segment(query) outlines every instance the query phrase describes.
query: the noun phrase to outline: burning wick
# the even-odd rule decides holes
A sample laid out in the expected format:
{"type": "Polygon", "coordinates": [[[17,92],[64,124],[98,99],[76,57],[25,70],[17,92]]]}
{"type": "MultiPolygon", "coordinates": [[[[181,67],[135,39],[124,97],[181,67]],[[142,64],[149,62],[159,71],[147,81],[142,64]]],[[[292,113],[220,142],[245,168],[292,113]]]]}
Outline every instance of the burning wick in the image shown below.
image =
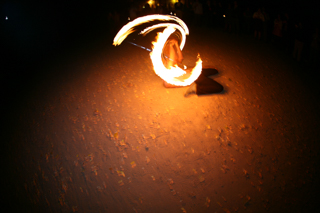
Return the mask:
{"type": "Polygon", "coordinates": [[[182,20],[175,16],[169,15],[147,15],[149,16],[140,17],[130,22],[121,28],[117,34],[114,39],[113,45],[120,45],[125,38],[131,33],[135,31],[133,28],[139,25],[153,21],[159,20],[162,21],[171,21],[167,23],[156,24],[149,27],[140,32],[140,34],[146,34],[157,28],[165,28],[162,33],[158,33],[158,35],[155,42],[152,42],[153,46],[152,52],[150,54],[151,59],[155,73],[165,81],[170,84],[181,86],[187,86],[191,84],[198,78],[201,73],[202,69],[202,62],[199,56],[195,66],[190,73],[186,75],[186,71],[177,66],[177,65],[166,68],[163,63],[162,58],[164,45],[172,33],[173,33],[177,30],[181,33],[182,37],[181,38],[180,49],[182,50],[185,44],[186,39],[186,35],[188,35],[189,31],[186,25],[182,20]],[[177,23],[170,23],[173,21],[177,23]]]}

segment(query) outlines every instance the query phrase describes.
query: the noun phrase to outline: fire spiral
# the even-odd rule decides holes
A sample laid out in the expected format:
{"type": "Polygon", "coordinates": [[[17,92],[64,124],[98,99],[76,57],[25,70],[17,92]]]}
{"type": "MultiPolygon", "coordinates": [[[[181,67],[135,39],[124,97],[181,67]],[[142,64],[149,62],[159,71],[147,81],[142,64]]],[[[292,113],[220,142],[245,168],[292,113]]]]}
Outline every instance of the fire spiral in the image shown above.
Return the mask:
{"type": "Polygon", "coordinates": [[[146,23],[159,20],[162,21],[172,21],[169,23],[162,23],[153,25],[141,31],[140,34],[146,34],[155,29],[160,28],[164,28],[163,32],[159,32],[157,36],[156,41],[152,42],[153,46],[152,51],[150,54],[151,59],[155,73],[161,78],[168,83],[179,86],[187,86],[191,84],[198,78],[201,73],[202,69],[202,62],[199,56],[195,66],[190,73],[188,73],[176,65],[166,68],[162,60],[162,54],[164,46],[167,40],[173,32],[174,33],[177,29],[182,35],[180,46],[181,51],[184,46],[186,41],[186,37],[189,33],[189,30],[185,23],[182,20],[175,16],[167,15],[147,15],[149,16],[140,17],[134,20],[123,26],[114,38],[113,45],[120,45],[125,39],[128,35],[135,31],[133,27],[146,23]],[[170,23],[173,21],[174,23],[170,23]]]}

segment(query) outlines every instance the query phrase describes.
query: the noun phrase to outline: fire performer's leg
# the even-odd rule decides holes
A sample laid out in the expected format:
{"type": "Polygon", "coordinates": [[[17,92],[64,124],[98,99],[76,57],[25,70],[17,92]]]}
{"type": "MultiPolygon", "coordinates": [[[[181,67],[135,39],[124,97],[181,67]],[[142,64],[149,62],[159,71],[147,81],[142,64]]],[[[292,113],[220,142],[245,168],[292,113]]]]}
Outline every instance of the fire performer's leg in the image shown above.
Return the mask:
{"type": "Polygon", "coordinates": [[[168,41],[163,50],[163,56],[164,54],[163,60],[165,67],[168,69],[176,64],[174,58],[175,60],[175,54],[173,46],[175,44],[171,41],[168,41]]]}

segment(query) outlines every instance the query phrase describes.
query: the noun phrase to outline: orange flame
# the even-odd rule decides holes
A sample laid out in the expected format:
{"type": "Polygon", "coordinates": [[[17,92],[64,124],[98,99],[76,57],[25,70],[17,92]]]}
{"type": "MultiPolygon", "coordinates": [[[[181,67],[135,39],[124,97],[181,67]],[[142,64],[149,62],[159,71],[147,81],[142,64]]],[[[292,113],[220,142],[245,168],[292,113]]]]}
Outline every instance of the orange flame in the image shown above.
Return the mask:
{"type": "Polygon", "coordinates": [[[173,16],[165,15],[150,15],[142,17],[136,19],[122,27],[114,39],[113,45],[120,45],[125,38],[131,33],[134,32],[133,28],[138,25],[152,21],[156,20],[169,21],[174,21],[179,24],[168,23],[164,23],[150,26],[141,32],[140,34],[146,34],[155,29],[162,27],[166,27],[162,33],[159,33],[155,42],[152,42],[153,46],[153,50],[150,54],[151,59],[155,73],[161,78],[168,83],[179,86],[186,86],[191,84],[198,78],[201,73],[202,69],[202,62],[199,56],[195,66],[190,73],[188,73],[176,65],[167,69],[164,65],[161,57],[165,43],[169,37],[175,30],[179,30],[182,36],[180,47],[181,51],[185,44],[186,36],[189,32],[188,28],[182,20],[177,17],[173,16]]]}

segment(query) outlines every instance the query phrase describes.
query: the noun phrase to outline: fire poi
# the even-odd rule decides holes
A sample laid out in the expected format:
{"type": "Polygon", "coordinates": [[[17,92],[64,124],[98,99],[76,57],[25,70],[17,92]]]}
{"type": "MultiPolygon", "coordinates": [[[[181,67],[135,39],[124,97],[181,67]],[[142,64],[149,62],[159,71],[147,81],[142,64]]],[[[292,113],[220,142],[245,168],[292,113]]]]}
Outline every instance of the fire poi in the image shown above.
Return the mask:
{"type": "Polygon", "coordinates": [[[179,86],[187,86],[193,83],[198,78],[201,73],[202,69],[202,62],[199,56],[195,66],[190,73],[176,65],[167,68],[163,63],[162,59],[163,51],[165,44],[168,39],[175,31],[179,31],[181,35],[180,49],[183,49],[186,41],[186,37],[189,33],[189,30],[185,23],[182,20],[175,16],[167,15],[147,15],[149,16],[140,17],[134,20],[123,26],[114,38],[113,45],[120,45],[125,39],[128,35],[135,31],[134,28],[139,25],[153,21],[168,21],[168,23],[162,23],[153,25],[141,31],[140,34],[144,35],[150,32],[155,29],[164,28],[163,32],[159,32],[155,42],[152,42],[153,46],[152,50],[150,54],[151,59],[155,73],[167,83],[179,86]],[[174,23],[170,23],[173,21],[174,23]]]}

